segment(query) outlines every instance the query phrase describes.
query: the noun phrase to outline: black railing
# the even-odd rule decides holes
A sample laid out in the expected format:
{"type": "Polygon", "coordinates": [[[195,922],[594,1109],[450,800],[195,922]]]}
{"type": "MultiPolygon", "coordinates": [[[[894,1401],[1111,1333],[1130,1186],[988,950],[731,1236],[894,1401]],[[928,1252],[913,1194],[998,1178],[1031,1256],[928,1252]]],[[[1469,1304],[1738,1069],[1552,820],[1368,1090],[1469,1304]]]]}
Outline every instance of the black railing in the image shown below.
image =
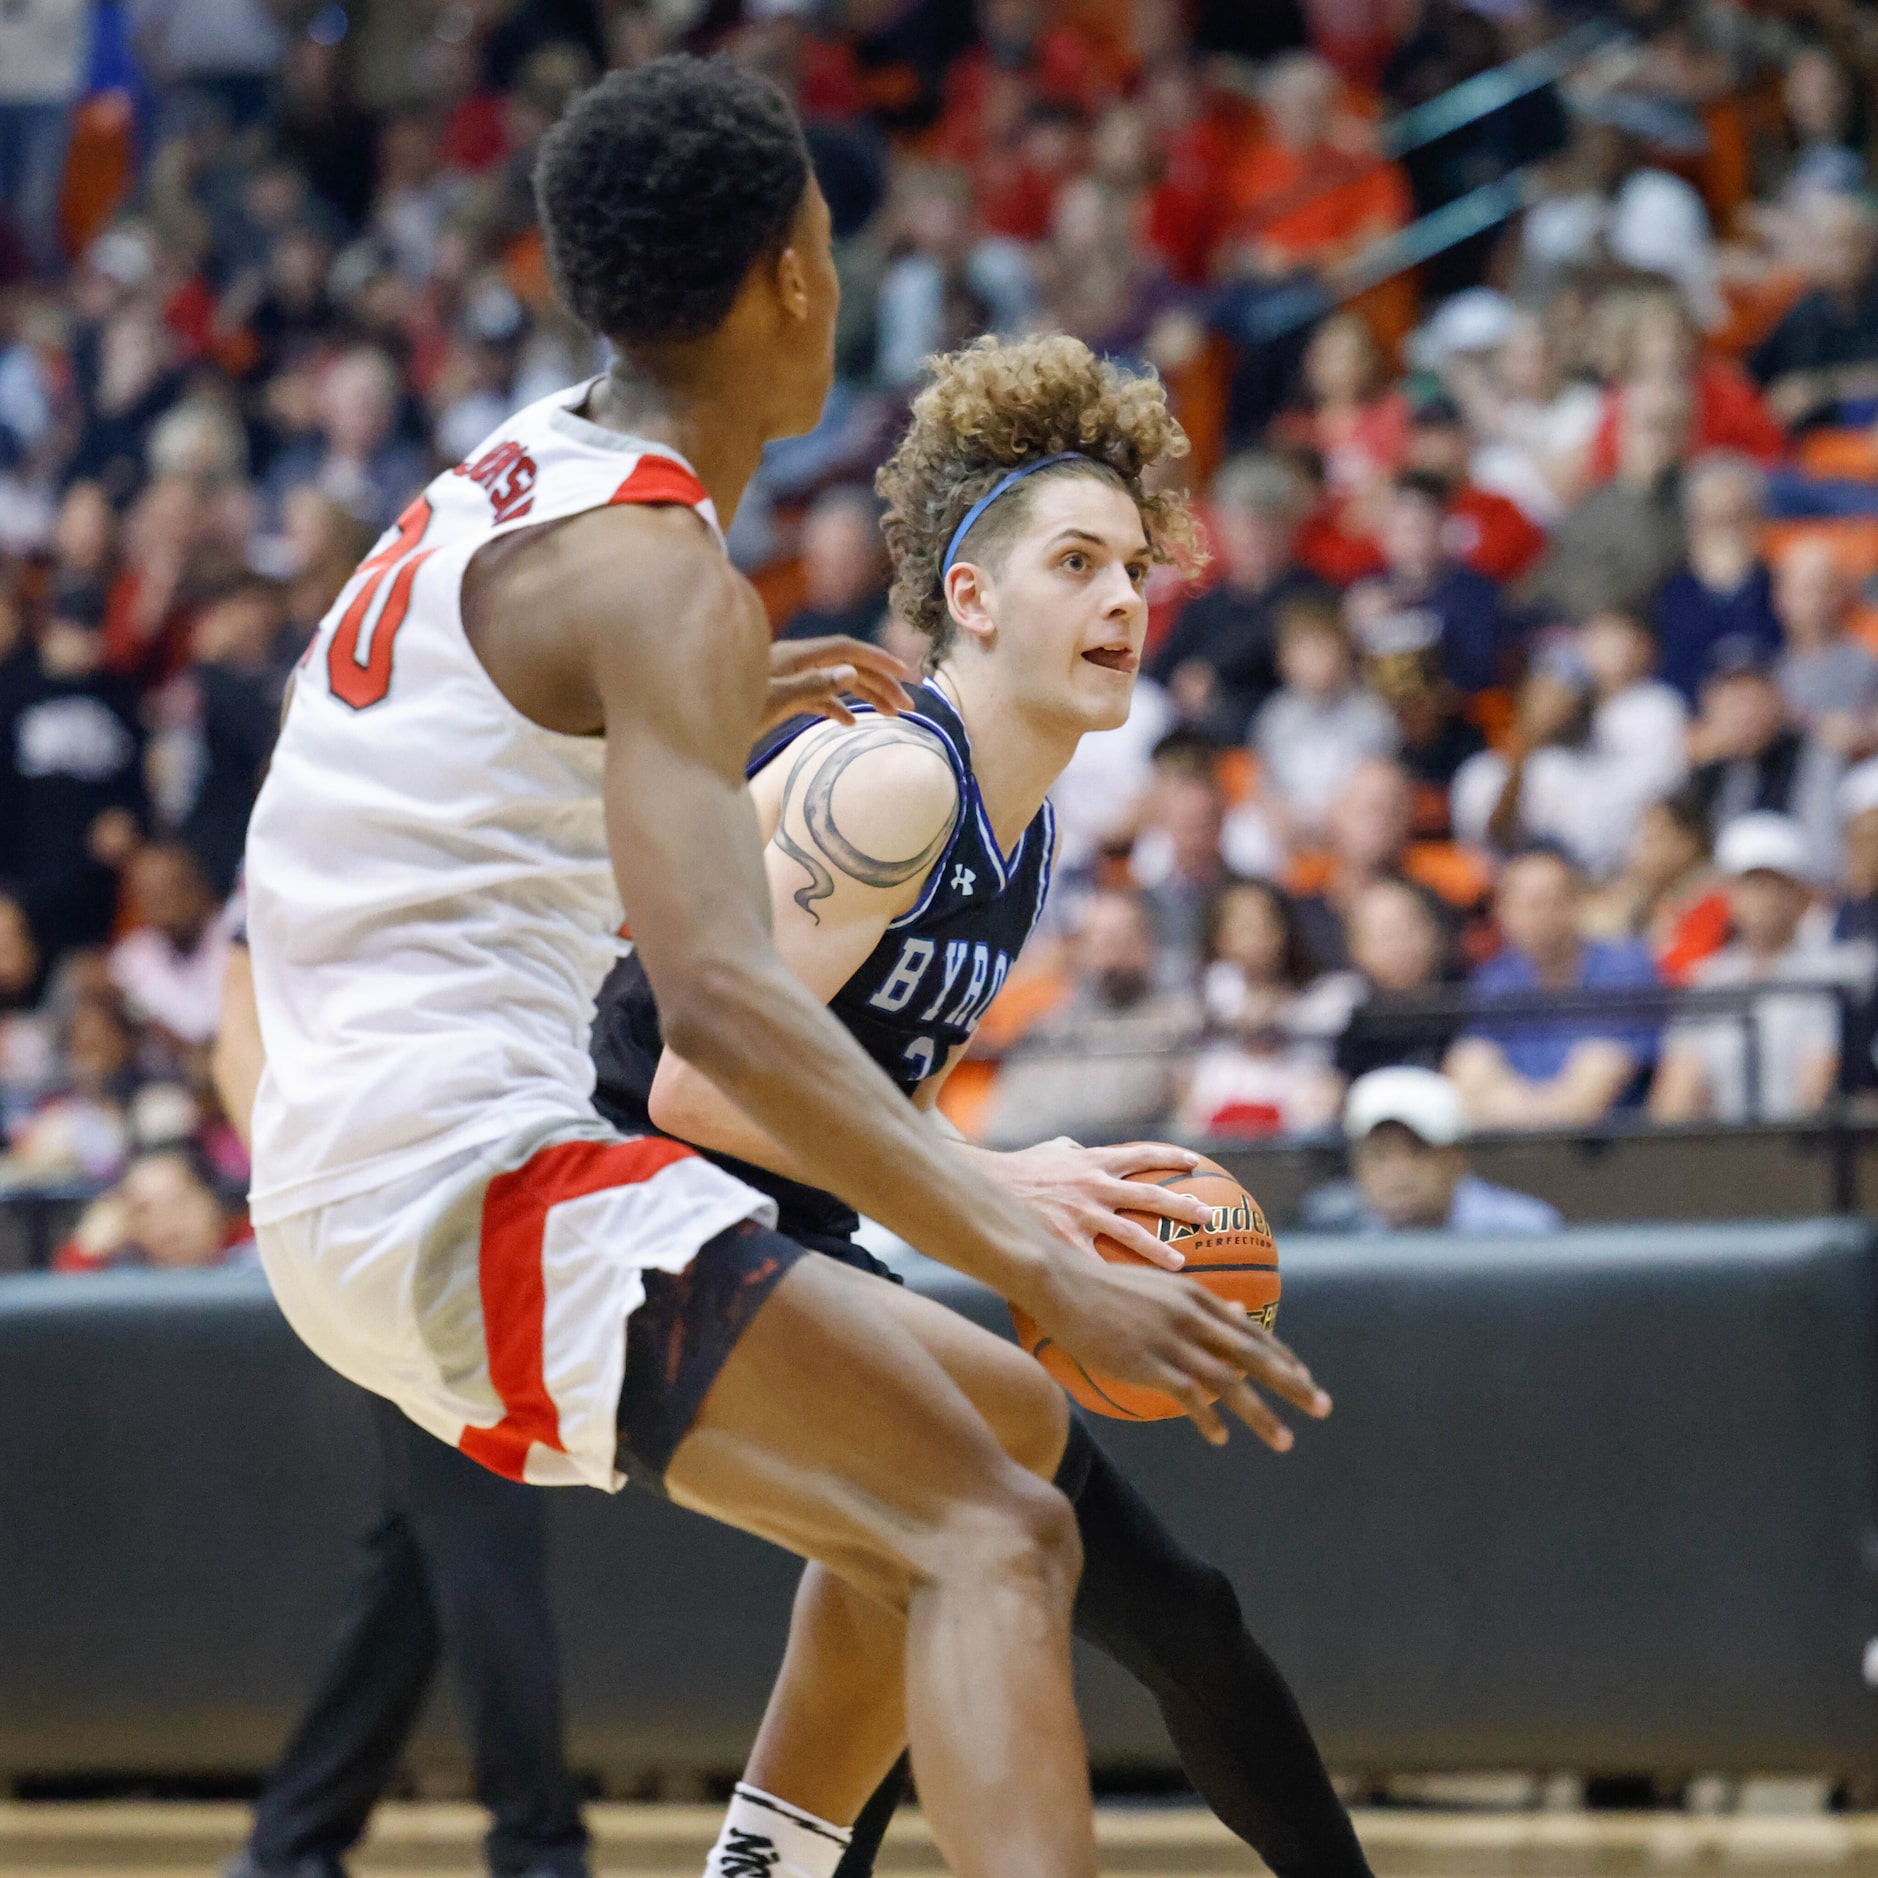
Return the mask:
{"type": "MultiPolygon", "coordinates": [[[[1681,989],[1665,986],[1482,995],[1459,986],[1410,998],[1369,999],[1353,1004],[1350,1019],[1373,1037],[1439,1032],[1514,1035],[1576,1026],[1661,1031],[1696,1020],[1734,1021],[1742,1027],[1743,1116],[1737,1120],[1657,1126],[1642,1107],[1620,1108],[1596,1124],[1562,1130],[1483,1131],[1470,1140],[1489,1152],[1527,1144],[1564,1143],[1591,1154],[1614,1151],[1642,1139],[1699,1146],[1732,1137],[1763,1143],[1782,1139],[1826,1160],[1825,1210],[1848,1214],[1859,1209],[1859,1162],[1866,1151],[1878,1146],[1878,1065],[1855,1062],[1849,1043],[1870,1032],[1870,984],[1849,978],[1766,980],[1743,986],[1681,989]],[[1810,1115],[1770,1116],[1765,1113],[1764,1022],[1760,1008],[1768,999],[1827,998],[1835,1004],[1840,1045],[1838,1089],[1823,1107],[1810,1115]]],[[[71,1230],[83,1206],[107,1185],[65,1177],[0,1192],[0,1271],[44,1268],[71,1230]]],[[[1004,1062],[1183,1063],[1244,1033],[1229,1026],[1200,1024],[1156,1046],[1129,1041],[1068,1046],[1045,1031],[1002,1052],[1004,1062]]],[[[1340,1152],[1340,1136],[1328,1129],[1314,1135],[1223,1138],[1209,1145],[1230,1156],[1252,1151],[1305,1154],[1325,1173],[1340,1152]]],[[[1342,1033],[1280,1027],[1287,1040],[1328,1050],[1342,1033]]],[[[1166,1116],[1129,1125],[1128,1137],[1181,1132],[1166,1116]]]]}
{"type": "Polygon", "coordinates": [[[1840,1045],[1840,1089],[1848,1087],[1847,1039],[1853,1035],[1856,1010],[1870,998],[1870,985],[1838,979],[1792,979],[1723,987],[1644,987],[1619,989],[1480,994],[1460,990],[1399,1002],[1369,1002],[1360,1007],[1366,1027],[1383,1032],[1424,1030],[1433,1022],[1448,1020],[1475,1030],[1545,1030],[1576,1022],[1622,1022],[1629,1028],[1664,1028],[1703,1017],[1736,1019],[1742,1027],[1746,1121],[1767,1121],[1762,1100],[1763,1067],[1761,1006],[1770,999],[1829,998],[1836,1007],[1840,1045]]]}
{"type": "MultiPolygon", "coordinates": [[[[1819,1138],[1831,1158],[1833,1211],[1854,1210],[1857,1136],[1872,1133],[1854,1112],[1853,1098],[1872,1083],[1872,1065],[1856,1063],[1850,1045],[1864,1033],[1871,996],[1869,977],[1764,980],[1741,986],[1680,989],[1668,986],[1485,994],[1458,987],[1410,997],[1369,998],[1353,1004],[1348,1021],[1371,1037],[1477,1034],[1509,1039],[1566,1028],[1657,1033],[1696,1022],[1733,1020],[1742,1028],[1742,1114],[1716,1125],[1763,1129],[1774,1125],[1819,1138]],[[1828,999],[1834,1006],[1840,1058],[1837,1087],[1823,1108],[1807,1114],[1770,1115],[1766,1108],[1765,1002],[1828,999]]],[[[1057,1061],[1182,1062],[1245,1033],[1241,1026],[1198,1024],[1156,1049],[1127,1038],[1070,1048],[1049,1032],[1016,1042],[1003,1056],[1011,1064],[1057,1061]]],[[[1550,1131],[1574,1138],[1594,1133],[1616,1138],[1655,1130],[1645,1107],[1619,1107],[1593,1130],[1550,1131]]],[[[1291,1042],[1330,1049],[1344,1031],[1320,1032],[1280,1024],[1271,1026],[1291,1042]]]]}
{"type": "Polygon", "coordinates": [[[0,1277],[13,1270],[41,1269],[49,1265],[60,1244],[68,1236],[84,1206],[104,1189],[100,1183],[66,1178],[34,1184],[18,1184],[0,1193],[0,1277]]]}

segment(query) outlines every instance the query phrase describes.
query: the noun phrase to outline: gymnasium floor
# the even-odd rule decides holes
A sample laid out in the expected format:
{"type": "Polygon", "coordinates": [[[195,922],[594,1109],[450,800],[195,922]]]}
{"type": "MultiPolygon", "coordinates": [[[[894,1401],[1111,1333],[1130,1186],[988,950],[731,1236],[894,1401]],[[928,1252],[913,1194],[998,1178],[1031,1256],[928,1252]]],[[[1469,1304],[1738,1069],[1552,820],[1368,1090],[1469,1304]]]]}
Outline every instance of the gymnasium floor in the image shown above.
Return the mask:
{"type": "MultiPolygon", "coordinates": [[[[1728,1874],[1730,1878],[1878,1878],[1878,1815],[1697,1819],[1677,1814],[1457,1813],[1390,1811],[1359,1814],[1359,1824],[1379,1878],[1602,1878],[1618,1874],[1728,1874]]],[[[209,1878],[240,1838],[244,1815],[238,1806],[112,1804],[94,1805],[0,1805],[0,1878],[209,1878]]],[[[1219,1878],[1263,1869],[1206,1815],[1186,1811],[1110,1809],[1100,1818],[1104,1878],[1219,1878]]],[[[427,1804],[382,1808],[372,1836],[353,1864],[356,1878],[480,1878],[481,1815],[467,1805],[427,1804]]],[[[591,1810],[600,1878],[697,1878],[718,1819],[714,1808],[606,1806],[591,1810]]],[[[882,1874],[932,1873],[943,1869],[918,1819],[907,1817],[897,1824],[882,1874]]]]}

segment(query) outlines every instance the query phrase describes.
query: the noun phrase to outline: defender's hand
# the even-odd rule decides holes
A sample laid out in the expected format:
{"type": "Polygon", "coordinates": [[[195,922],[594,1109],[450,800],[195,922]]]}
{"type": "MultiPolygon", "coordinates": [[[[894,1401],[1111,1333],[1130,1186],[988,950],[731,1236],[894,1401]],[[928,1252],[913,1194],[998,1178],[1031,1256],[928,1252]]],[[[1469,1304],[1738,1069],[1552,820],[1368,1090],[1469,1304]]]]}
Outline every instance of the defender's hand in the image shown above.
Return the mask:
{"type": "Polygon", "coordinates": [[[1059,1137],[1015,1153],[972,1150],[990,1177],[1038,1210],[1055,1233],[1095,1256],[1097,1235],[1113,1238],[1144,1259],[1167,1270],[1180,1270],[1185,1256],[1136,1221],[1120,1217],[1123,1208],[1186,1224],[1205,1225],[1212,1210],[1194,1196],[1124,1179],[1132,1173],[1195,1168],[1200,1156],[1168,1144],[1140,1143],[1086,1149],[1067,1137],[1059,1137]]]}
{"type": "Polygon", "coordinates": [[[770,649],[770,681],[759,735],[798,714],[814,713],[848,725],[855,721],[840,694],[850,692],[880,712],[896,716],[905,704],[904,683],[915,676],[897,657],[880,647],[845,636],[826,636],[812,639],[774,642],[770,649]]]}
{"type": "Polygon", "coordinates": [[[1209,1443],[1224,1444],[1228,1434],[1218,1409],[1228,1407],[1270,1447],[1283,1453],[1294,1437],[1257,1391],[1265,1389],[1318,1420],[1329,1414],[1332,1404],[1302,1363],[1284,1344],[1248,1318],[1243,1308],[1216,1297],[1198,1284],[1148,1268],[1061,1259],[1053,1263],[1040,1301],[1023,1305],[1049,1335],[1089,1368],[1173,1396],[1209,1443]]]}

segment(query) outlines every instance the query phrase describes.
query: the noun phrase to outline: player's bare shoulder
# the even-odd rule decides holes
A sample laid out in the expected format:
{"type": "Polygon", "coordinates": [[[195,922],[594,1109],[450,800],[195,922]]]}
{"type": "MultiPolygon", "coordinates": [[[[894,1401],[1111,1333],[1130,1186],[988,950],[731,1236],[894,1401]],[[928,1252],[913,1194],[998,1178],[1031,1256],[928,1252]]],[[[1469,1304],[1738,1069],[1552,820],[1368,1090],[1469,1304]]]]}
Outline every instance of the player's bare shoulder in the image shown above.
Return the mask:
{"type": "Polygon", "coordinates": [[[760,599],[695,512],[681,506],[626,505],[598,508],[493,541],[474,559],[462,582],[465,633],[495,683],[523,713],[548,728],[573,734],[596,734],[608,726],[608,695],[640,689],[667,697],[689,686],[746,691],[751,716],[760,704],[767,625],[760,599]]]}
{"type": "Polygon", "coordinates": [[[905,717],[864,716],[852,725],[831,724],[804,734],[765,770],[758,783],[773,848],[789,858],[804,876],[794,902],[817,921],[824,902],[857,895],[889,895],[910,904],[926,874],[946,850],[961,812],[960,783],[944,741],[926,725],[905,717]]]}

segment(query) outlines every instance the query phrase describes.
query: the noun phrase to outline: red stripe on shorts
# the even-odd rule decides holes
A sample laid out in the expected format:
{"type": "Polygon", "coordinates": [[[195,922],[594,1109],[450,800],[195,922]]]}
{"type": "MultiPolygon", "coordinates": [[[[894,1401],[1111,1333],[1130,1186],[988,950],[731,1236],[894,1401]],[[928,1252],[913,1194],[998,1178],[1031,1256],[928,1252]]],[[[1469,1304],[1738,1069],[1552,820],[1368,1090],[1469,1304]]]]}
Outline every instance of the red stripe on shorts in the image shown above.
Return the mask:
{"type": "Polygon", "coordinates": [[[683,465],[667,457],[646,454],[608,500],[612,504],[681,504],[695,507],[708,500],[708,492],[694,473],[683,465]]]}
{"type": "Polygon", "coordinates": [[[466,1428],[457,1443],[462,1452],[499,1475],[522,1481],[529,1449],[536,1443],[563,1453],[559,1412],[546,1383],[543,1347],[546,1301],[542,1254],[548,1212],[556,1205],[600,1191],[640,1183],[694,1152],[684,1144],[655,1137],[622,1142],[576,1141],[546,1146],[517,1169],[497,1175],[488,1185],[483,1208],[479,1255],[479,1281],[490,1377],[506,1413],[492,1428],[466,1428]]]}

